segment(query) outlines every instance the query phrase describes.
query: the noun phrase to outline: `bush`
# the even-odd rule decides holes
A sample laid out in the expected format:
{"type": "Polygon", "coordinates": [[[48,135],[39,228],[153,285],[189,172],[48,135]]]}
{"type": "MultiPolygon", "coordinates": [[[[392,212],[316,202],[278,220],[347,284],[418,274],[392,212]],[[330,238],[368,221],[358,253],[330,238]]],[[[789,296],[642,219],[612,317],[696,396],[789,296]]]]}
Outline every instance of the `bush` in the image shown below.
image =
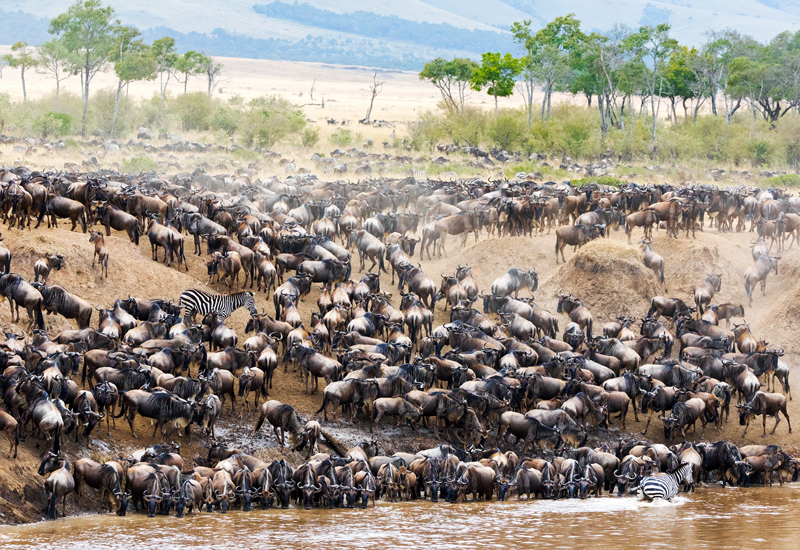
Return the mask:
{"type": "Polygon", "coordinates": [[[156,162],[150,157],[142,155],[139,155],[124,161],[122,167],[122,171],[130,173],[137,173],[155,170],[157,167],[156,162]]]}
{"type": "Polygon", "coordinates": [[[172,103],[171,107],[174,108],[183,131],[187,131],[196,130],[201,131],[208,130],[214,109],[214,103],[207,93],[201,92],[191,92],[179,95],[172,103]]]}
{"type": "MultiPolygon", "coordinates": [[[[113,120],[116,89],[105,89],[97,91],[90,99],[87,117],[87,134],[107,136],[110,132],[113,120]]],[[[115,137],[131,133],[134,128],[137,111],[134,100],[122,94],[120,99],[115,133],[115,137]]],[[[74,120],[80,122],[80,116],[74,120]]]]}
{"type": "Polygon", "coordinates": [[[748,145],[749,159],[754,167],[758,167],[767,164],[773,156],[774,150],[773,144],[764,139],[753,139],[748,145]]]}
{"type": "Polygon", "coordinates": [[[352,145],[355,139],[353,132],[351,130],[342,128],[338,130],[329,136],[329,142],[337,146],[342,147],[346,147],[352,145]]]}
{"type": "Polygon", "coordinates": [[[315,146],[319,140],[319,129],[315,127],[306,127],[302,133],[301,140],[303,147],[309,148],[315,146]]]}
{"type": "Polygon", "coordinates": [[[460,111],[450,111],[445,114],[445,118],[443,122],[444,128],[444,134],[448,136],[454,144],[458,145],[465,144],[474,147],[478,147],[485,140],[488,128],[491,118],[490,114],[477,107],[466,107],[460,111]]]}
{"type": "MultiPolygon", "coordinates": [[[[419,120],[415,122],[410,122],[406,124],[406,130],[410,142],[413,149],[417,151],[426,150],[433,150],[436,145],[441,139],[445,137],[445,132],[443,127],[442,120],[429,110],[421,115],[419,120]]],[[[397,147],[397,143],[392,144],[397,147]]],[[[394,141],[398,141],[397,137],[394,141]]]]}
{"type": "Polygon", "coordinates": [[[526,116],[524,112],[516,110],[503,110],[498,113],[497,119],[490,128],[489,135],[494,145],[501,149],[508,150],[515,148],[521,145],[527,130],[527,125],[526,116]]]}
{"type": "Polygon", "coordinates": [[[605,186],[619,187],[627,182],[615,177],[605,175],[607,176],[591,177],[571,180],[572,185],[578,187],[582,187],[591,183],[596,183],[605,186]]]}
{"type": "Polygon", "coordinates": [[[216,130],[221,131],[229,136],[233,136],[238,129],[241,123],[241,109],[228,105],[218,105],[212,115],[210,121],[211,127],[216,130]]]}
{"type": "Polygon", "coordinates": [[[68,135],[70,132],[72,119],[68,114],[50,112],[38,117],[34,123],[34,129],[45,139],[51,137],[62,137],[68,135]]]}
{"type": "Polygon", "coordinates": [[[770,187],[800,187],[800,175],[796,174],[783,174],[785,175],[776,176],[765,179],[764,182],[765,186],[770,187]]]}
{"type": "Polygon", "coordinates": [[[299,134],[304,128],[306,124],[303,112],[284,99],[274,97],[252,100],[247,110],[242,113],[241,134],[246,146],[271,147],[280,141],[290,136],[299,134]]]}

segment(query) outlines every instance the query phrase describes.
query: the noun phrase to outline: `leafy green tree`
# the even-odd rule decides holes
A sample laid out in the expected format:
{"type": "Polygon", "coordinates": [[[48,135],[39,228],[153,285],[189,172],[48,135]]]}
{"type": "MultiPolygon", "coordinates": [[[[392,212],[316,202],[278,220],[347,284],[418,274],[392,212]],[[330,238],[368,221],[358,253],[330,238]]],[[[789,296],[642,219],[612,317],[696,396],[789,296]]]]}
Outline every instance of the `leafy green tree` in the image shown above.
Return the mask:
{"type": "Polygon", "coordinates": [[[687,46],[683,46],[673,51],[664,69],[664,79],[667,85],[664,95],[670,100],[673,121],[676,128],[678,124],[675,103],[677,98],[681,98],[684,110],[684,119],[687,119],[687,112],[686,101],[693,98],[694,94],[692,86],[693,81],[696,80],[696,75],[689,63],[692,58],[697,55],[697,50],[693,48],[690,50],[687,46]]]}
{"type": "Polygon", "coordinates": [[[79,0],[64,13],[51,20],[49,28],[50,34],[57,35],[68,50],[76,54],[76,64],[80,69],[82,76],[83,113],[81,124],[81,135],[85,137],[90,84],[92,79],[108,61],[113,45],[114,30],[121,24],[115,17],[115,11],[110,6],[103,6],[99,0],[79,0]]]}
{"type": "Polygon", "coordinates": [[[641,26],[638,31],[626,38],[625,43],[628,50],[632,52],[641,69],[644,87],[643,91],[650,100],[650,115],[652,119],[652,125],[648,127],[653,143],[656,139],[657,123],[660,101],[656,104],[656,96],[662,94],[664,85],[663,76],[666,64],[672,54],[678,47],[678,42],[674,39],[669,37],[670,25],[665,23],[655,26],[641,26]]]}
{"type": "Polygon", "coordinates": [[[39,60],[28,46],[27,42],[23,41],[19,41],[11,46],[12,54],[5,54],[4,58],[12,68],[20,68],[24,101],[27,101],[25,78],[25,73],[26,69],[38,67],[39,60]]]}
{"type": "Polygon", "coordinates": [[[214,90],[219,83],[224,67],[222,63],[216,62],[210,57],[206,57],[204,62],[200,68],[200,72],[205,74],[208,80],[208,96],[212,97],[214,90]]]}
{"type": "Polygon", "coordinates": [[[212,60],[202,53],[192,50],[185,52],[182,56],[178,56],[174,64],[174,71],[183,75],[183,79],[178,78],[176,73],[176,79],[184,84],[184,93],[186,93],[188,88],[188,81],[190,77],[204,73],[207,65],[212,60]]]}
{"type": "Polygon", "coordinates": [[[531,20],[512,24],[511,29],[515,41],[525,48],[524,66],[528,88],[528,103],[529,121],[532,114],[532,82],[537,82],[541,85],[544,95],[541,115],[542,119],[549,118],[552,94],[556,89],[558,83],[564,81],[570,73],[569,60],[571,50],[578,48],[585,37],[580,28],[580,21],[575,18],[574,13],[563,17],[558,17],[534,34],[531,29],[531,20]]]}
{"type": "Polygon", "coordinates": [[[455,58],[449,61],[440,57],[426,63],[419,75],[420,80],[430,81],[440,92],[447,109],[459,110],[464,108],[465,94],[470,84],[474,71],[478,68],[478,64],[472,60],[463,58],[455,58]]]}
{"type": "Polygon", "coordinates": [[[164,37],[154,41],[152,48],[157,65],[157,70],[160,77],[160,98],[162,102],[174,67],[178,57],[175,47],[175,40],[171,37],[164,37]]]}
{"type": "Polygon", "coordinates": [[[157,63],[152,51],[152,47],[145,44],[138,38],[141,34],[136,28],[121,26],[115,30],[114,47],[110,56],[110,61],[114,63],[114,71],[118,78],[118,83],[116,93],[113,118],[109,136],[113,139],[117,124],[121,91],[123,87],[131,82],[145,80],[155,80],[157,69],[157,63]]]}
{"type": "Polygon", "coordinates": [[[471,84],[472,90],[479,91],[485,88],[487,93],[495,98],[495,121],[497,118],[499,97],[508,97],[512,95],[517,77],[521,74],[523,66],[521,60],[514,58],[509,52],[504,55],[490,52],[482,54],[482,65],[474,70],[471,84]]]}
{"type": "MultiPolygon", "coordinates": [[[[38,52],[39,62],[37,70],[54,78],[56,84],[55,105],[58,104],[60,89],[60,83],[74,74],[68,70],[67,65],[70,64],[70,54],[63,42],[57,39],[53,39],[38,46],[38,52]]],[[[72,62],[74,66],[74,59],[72,62]]]]}

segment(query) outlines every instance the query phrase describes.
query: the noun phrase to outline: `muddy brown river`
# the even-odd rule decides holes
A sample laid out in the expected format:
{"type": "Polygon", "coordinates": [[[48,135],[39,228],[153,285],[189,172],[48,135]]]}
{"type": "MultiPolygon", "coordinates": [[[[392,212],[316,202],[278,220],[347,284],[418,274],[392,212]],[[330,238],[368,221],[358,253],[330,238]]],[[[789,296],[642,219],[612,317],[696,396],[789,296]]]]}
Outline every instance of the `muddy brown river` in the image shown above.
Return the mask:
{"type": "Polygon", "coordinates": [[[337,549],[456,548],[460,550],[525,548],[550,549],[584,548],[593,550],[630,548],[729,549],[800,549],[800,517],[797,513],[800,484],[783,488],[700,488],[696,494],[677,497],[672,503],[642,503],[633,498],[606,497],[586,500],[489,502],[452,504],[419,502],[393,504],[381,503],[366,510],[305,510],[299,509],[200,514],[179,519],[172,517],[149,518],[139,513],[122,518],[111,515],[92,515],[24,526],[0,527],[0,548],[6,550],[37,547],[73,549],[100,548],[130,550],[187,548],[230,549],[257,548],[337,549]]]}

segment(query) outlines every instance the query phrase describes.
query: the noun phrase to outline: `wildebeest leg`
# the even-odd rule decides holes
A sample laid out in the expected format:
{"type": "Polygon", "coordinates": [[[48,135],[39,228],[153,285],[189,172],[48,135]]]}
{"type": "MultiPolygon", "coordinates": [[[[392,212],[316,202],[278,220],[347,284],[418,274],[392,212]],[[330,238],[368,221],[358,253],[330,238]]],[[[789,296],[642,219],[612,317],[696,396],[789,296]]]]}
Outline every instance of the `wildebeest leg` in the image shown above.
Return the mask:
{"type": "MultiPolygon", "coordinates": [[[[780,421],[780,417],[779,412],[776,412],[775,417],[776,422],[770,435],[774,434],[778,425],[780,421]]],[[[766,421],[766,415],[764,415],[764,425],[766,421]]]]}

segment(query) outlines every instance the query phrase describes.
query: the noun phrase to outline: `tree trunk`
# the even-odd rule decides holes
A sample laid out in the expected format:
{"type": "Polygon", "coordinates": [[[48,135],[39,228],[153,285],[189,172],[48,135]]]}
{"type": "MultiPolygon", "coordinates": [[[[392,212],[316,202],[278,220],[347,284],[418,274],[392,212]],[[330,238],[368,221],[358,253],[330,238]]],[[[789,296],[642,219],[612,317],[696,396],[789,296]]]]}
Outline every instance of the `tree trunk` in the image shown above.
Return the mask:
{"type": "Polygon", "coordinates": [[[25,79],[25,67],[23,64],[21,67],[21,77],[22,81],[23,93],[24,102],[28,101],[27,100],[26,88],[25,79]]]}
{"type": "MultiPolygon", "coordinates": [[[[213,79],[210,73],[208,75],[208,96],[212,98],[212,85],[213,79]]],[[[313,96],[311,97],[312,101],[313,101],[313,96]]],[[[313,86],[312,89],[313,91],[313,86]]]]}
{"type": "Polygon", "coordinates": [[[115,100],[113,116],[112,125],[109,137],[113,139],[115,131],[116,124],[118,119],[118,114],[120,98],[122,88],[123,84],[121,78],[118,83],[115,100]]]}
{"type": "Polygon", "coordinates": [[[717,117],[716,98],[716,90],[711,81],[709,79],[710,90],[710,94],[712,110],[712,114],[717,117]]]}
{"type": "Polygon", "coordinates": [[[81,136],[84,137],[86,136],[86,117],[88,108],[89,92],[89,69],[88,64],[85,71],[84,84],[84,101],[82,117],[81,136]]]}
{"type": "Polygon", "coordinates": [[[184,94],[188,93],[187,92],[188,86],[188,72],[185,76],[184,85],[184,94]]]}
{"type": "Polygon", "coordinates": [[[59,96],[60,88],[60,81],[58,77],[56,77],[56,91],[54,105],[54,110],[58,105],[59,96]]]}
{"type": "Polygon", "coordinates": [[[498,115],[498,97],[499,96],[495,95],[495,124],[497,123],[498,115]]]}
{"type": "Polygon", "coordinates": [[[369,106],[365,119],[368,124],[370,121],[371,116],[371,112],[373,108],[374,100],[376,95],[373,90],[369,106]]]}

